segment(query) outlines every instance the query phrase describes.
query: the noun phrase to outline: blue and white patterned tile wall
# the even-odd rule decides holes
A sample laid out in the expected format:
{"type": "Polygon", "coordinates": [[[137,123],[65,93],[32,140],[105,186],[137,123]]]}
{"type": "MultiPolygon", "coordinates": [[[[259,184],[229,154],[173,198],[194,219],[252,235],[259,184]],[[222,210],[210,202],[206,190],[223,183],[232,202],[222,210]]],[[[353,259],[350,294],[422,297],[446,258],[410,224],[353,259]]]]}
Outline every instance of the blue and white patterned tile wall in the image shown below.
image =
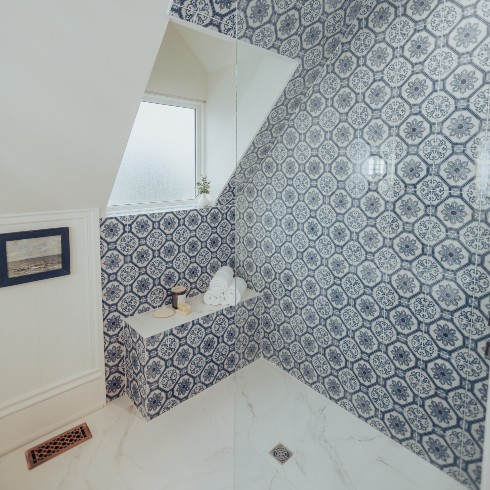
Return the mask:
{"type": "MultiPolygon", "coordinates": [[[[481,350],[489,336],[488,325],[490,227],[488,223],[489,200],[476,186],[477,165],[489,164],[480,152],[488,133],[490,108],[490,1],[484,0],[325,1],[253,0],[240,5],[236,15],[238,38],[301,60],[301,65],[242,161],[228,196],[237,195],[237,268],[252,286],[265,294],[263,355],[367,422],[470,487],[479,487],[488,372],[481,350]],[[371,172],[379,161],[370,157],[382,158],[387,166],[384,178],[371,172]]],[[[191,10],[208,2],[192,1],[184,9],[196,23],[207,24],[191,10]]]]}
{"type": "Polygon", "coordinates": [[[126,353],[128,394],[145,419],[149,420],[167,411],[244,367],[258,358],[260,354],[261,333],[258,319],[262,314],[263,307],[260,298],[256,297],[183,325],[164,333],[144,339],[129,326],[127,326],[126,343],[126,353]]]}
{"type": "Polygon", "coordinates": [[[101,220],[101,247],[102,285],[107,398],[113,399],[123,395],[126,387],[124,318],[159,307],[170,302],[169,289],[177,284],[186,284],[191,295],[205,292],[213,273],[223,265],[234,266],[235,214],[234,206],[144,215],[124,216],[101,220]]]}

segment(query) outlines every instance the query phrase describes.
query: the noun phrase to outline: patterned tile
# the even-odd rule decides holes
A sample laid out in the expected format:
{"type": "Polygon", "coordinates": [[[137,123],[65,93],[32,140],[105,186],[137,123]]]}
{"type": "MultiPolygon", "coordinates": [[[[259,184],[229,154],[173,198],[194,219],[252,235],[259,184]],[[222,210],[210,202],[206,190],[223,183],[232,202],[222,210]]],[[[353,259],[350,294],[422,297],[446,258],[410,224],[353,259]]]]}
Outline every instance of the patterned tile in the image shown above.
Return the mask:
{"type": "Polygon", "coordinates": [[[101,250],[107,386],[109,398],[118,396],[126,388],[146,418],[152,418],[232,372],[225,359],[236,359],[235,369],[261,355],[472,489],[479,487],[488,370],[480,352],[489,335],[486,319],[489,309],[490,228],[488,221],[489,199],[477,182],[485,140],[489,135],[490,4],[487,0],[329,1],[259,0],[236,2],[225,0],[175,0],[172,15],[298,60],[299,66],[220,197],[218,209],[112,219],[101,221],[101,250]],[[211,273],[226,262],[233,265],[235,252],[237,271],[255,289],[262,292],[263,306],[223,313],[146,343],[124,326],[124,317],[165,304],[169,287],[181,280],[195,292],[204,292],[211,273]]]}
{"type": "Polygon", "coordinates": [[[262,355],[468,486],[477,489],[480,476],[482,433],[488,369],[481,356],[481,347],[490,336],[485,322],[489,302],[488,255],[490,244],[487,217],[489,201],[475,182],[481,146],[489,127],[488,41],[490,10],[489,1],[354,1],[306,2],[258,0],[237,5],[238,37],[300,61],[300,66],[246,154],[224,194],[222,202],[237,204],[237,269],[264,296],[262,355]],[[371,174],[373,157],[384,159],[385,167],[377,174],[371,174]],[[315,38],[315,25],[323,25],[322,38],[315,38]]]}
{"type": "Polygon", "coordinates": [[[204,0],[175,0],[172,5],[171,14],[181,19],[221,33],[232,37],[236,37],[236,10],[237,0],[214,0],[210,1],[204,0]]]}
{"type": "Polygon", "coordinates": [[[146,420],[151,420],[230,375],[257,359],[260,354],[260,334],[259,321],[262,311],[261,298],[254,298],[239,304],[174,328],[170,331],[147,338],[142,337],[128,325],[126,325],[126,348],[125,355],[128,395],[146,420]]]}
{"type": "Polygon", "coordinates": [[[126,216],[105,219],[100,222],[101,238],[102,291],[103,301],[107,394],[109,400],[124,394],[126,383],[125,343],[128,339],[124,318],[170,303],[169,291],[176,283],[186,285],[191,295],[205,292],[213,273],[223,265],[234,266],[235,228],[235,211],[233,207],[224,207],[144,215],[126,216]]]}

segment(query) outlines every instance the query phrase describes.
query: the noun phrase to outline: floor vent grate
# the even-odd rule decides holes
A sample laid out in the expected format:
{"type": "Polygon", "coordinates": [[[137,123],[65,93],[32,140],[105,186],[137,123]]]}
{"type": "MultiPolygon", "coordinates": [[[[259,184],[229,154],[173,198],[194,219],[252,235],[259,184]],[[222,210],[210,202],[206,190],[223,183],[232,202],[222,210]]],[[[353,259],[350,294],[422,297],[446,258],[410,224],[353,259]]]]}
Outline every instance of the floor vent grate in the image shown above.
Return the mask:
{"type": "Polygon", "coordinates": [[[25,454],[29,470],[34,468],[91,438],[92,435],[86,423],[84,423],[27,450],[25,454]]]}
{"type": "Polygon", "coordinates": [[[279,443],[270,451],[270,453],[279,463],[284,464],[293,456],[293,452],[285,446],[283,444],[279,443]]]}

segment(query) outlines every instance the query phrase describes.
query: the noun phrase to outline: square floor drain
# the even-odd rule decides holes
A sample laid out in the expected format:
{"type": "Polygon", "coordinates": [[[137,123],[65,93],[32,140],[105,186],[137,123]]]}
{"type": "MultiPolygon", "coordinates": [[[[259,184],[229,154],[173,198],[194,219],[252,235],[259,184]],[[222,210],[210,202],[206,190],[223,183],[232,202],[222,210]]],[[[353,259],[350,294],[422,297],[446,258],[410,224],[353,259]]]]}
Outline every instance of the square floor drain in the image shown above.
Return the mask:
{"type": "Polygon", "coordinates": [[[283,444],[279,443],[270,451],[270,453],[279,463],[284,464],[293,456],[293,452],[285,446],[283,444]]]}
{"type": "Polygon", "coordinates": [[[26,451],[26,458],[29,469],[32,469],[49,460],[78,445],[92,437],[91,433],[86,423],[84,423],[31,448],[26,451]]]}

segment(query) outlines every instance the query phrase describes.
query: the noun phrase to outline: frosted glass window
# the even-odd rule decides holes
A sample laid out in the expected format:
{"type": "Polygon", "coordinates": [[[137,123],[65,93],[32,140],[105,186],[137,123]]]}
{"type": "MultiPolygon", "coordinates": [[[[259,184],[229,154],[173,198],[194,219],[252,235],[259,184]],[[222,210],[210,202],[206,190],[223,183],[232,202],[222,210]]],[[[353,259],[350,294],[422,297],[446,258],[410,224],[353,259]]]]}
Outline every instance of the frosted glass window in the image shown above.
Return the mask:
{"type": "Polygon", "coordinates": [[[196,143],[197,108],[184,107],[145,101],[140,105],[113,189],[108,206],[127,206],[174,201],[186,201],[195,199],[195,184],[197,180],[196,143]]]}

